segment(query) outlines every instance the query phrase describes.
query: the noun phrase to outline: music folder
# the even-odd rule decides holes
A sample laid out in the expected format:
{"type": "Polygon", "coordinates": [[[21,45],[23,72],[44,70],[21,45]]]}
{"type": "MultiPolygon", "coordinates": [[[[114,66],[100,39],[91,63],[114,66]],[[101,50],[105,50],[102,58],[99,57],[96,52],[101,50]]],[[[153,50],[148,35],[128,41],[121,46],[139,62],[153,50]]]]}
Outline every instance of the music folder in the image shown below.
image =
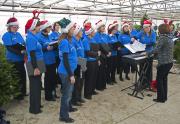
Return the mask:
{"type": "Polygon", "coordinates": [[[49,45],[54,47],[58,45],[59,41],[53,41],[55,42],[50,42],[49,45]]]}
{"type": "MultiPolygon", "coordinates": [[[[43,73],[47,70],[46,69],[45,64],[43,60],[38,60],[37,63],[38,68],[42,74],[43,73]]],[[[31,63],[32,62],[27,62],[26,65],[27,71],[29,76],[33,76],[34,74],[34,69],[31,63]]]]}
{"type": "Polygon", "coordinates": [[[84,58],[78,57],[78,65],[80,65],[83,72],[84,70],[84,73],[87,69],[86,64],[87,64],[87,60],[84,58]]]}

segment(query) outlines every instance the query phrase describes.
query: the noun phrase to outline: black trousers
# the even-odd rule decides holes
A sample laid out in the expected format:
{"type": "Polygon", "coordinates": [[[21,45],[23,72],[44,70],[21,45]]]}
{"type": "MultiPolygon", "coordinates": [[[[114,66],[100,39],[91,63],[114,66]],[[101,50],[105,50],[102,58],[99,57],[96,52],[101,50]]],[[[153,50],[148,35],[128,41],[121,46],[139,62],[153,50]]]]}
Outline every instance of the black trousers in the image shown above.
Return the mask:
{"type": "Polygon", "coordinates": [[[107,68],[107,74],[108,82],[106,83],[115,82],[115,76],[117,65],[117,56],[111,56],[111,57],[107,59],[107,66],[108,70],[107,68]]]}
{"type": "Polygon", "coordinates": [[[97,90],[104,90],[106,87],[106,83],[108,82],[107,73],[108,68],[107,67],[107,59],[103,59],[102,61],[101,59],[101,64],[98,68],[97,74],[96,87],[97,90]]]}
{"type": "Polygon", "coordinates": [[[74,75],[75,74],[76,83],[75,81],[74,88],[72,96],[72,102],[75,102],[73,103],[80,101],[82,98],[82,90],[84,83],[84,76],[85,76],[84,72],[81,71],[81,67],[78,65],[76,70],[75,71],[74,75]]]}
{"type": "Polygon", "coordinates": [[[98,63],[97,61],[88,61],[87,64],[87,70],[85,74],[85,78],[84,91],[84,96],[87,97],[92,96],[92,94],[96,86],[97,77],[98,63]]]}
{"type": "Polygon", "coordinates": [[[40,113],[41,99],[41,84],[42,84],[41,80],[41,76],[29,76],[30,86],[30,105],[29,112],[35,114],[36,114],[40,113]]]}
{"type": "Polygon", "coordinates": [[[14,69],[17,71],[17,75],[19,79],[19,83],[18,81],[19,86],[20,96],[25,96],[26,94],[26,73],[24,65],[24,61],[20,61],[22,62],[13,62],[12,64],[14,65],[14,69]]]}
{"type": "Polygon", "coordinates": [[[59,57],[56,57],[56,84],[62,84],[61,79],[59,75],[57,69],[58,71],[58,67],[60,63],[60,61],[59,57]]]}
{"type": "Polygon", "coordinates": [[[168,83],[168,74],[173,65],[171,62],[170,64],[166,64],[158,66],[157,69],[157,80],[156,78],[157,82],[157,99],[161,101],[166,101],[167,99],[168,85],[167,87],[168,83]]]}
{"type": "Polygon", "coordinates": [[[45,99],[48,100],[52,99],[53,98],[55,94],[56,82],[56,64],[52,64],[50,65],[46,65],[46,70],[44,80],[45,95],[45,99]]]}
{"type": "Polygon", "coordinates": [[[125,62],[121,60],[120,61],[121,65],[120,63],[120,70],[119,68],[120,72],[119,71],[120,75],[121,77],[123,73],[124,72],[127,76],[129,74],[130,70],[130,64],[125,62]]]}

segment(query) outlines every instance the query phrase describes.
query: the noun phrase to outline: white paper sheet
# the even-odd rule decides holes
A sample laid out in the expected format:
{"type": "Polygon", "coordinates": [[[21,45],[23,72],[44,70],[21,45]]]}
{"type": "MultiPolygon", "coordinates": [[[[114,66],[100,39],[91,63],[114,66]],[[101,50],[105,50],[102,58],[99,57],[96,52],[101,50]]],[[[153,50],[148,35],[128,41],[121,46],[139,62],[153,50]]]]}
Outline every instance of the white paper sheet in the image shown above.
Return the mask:
{"type": "Polygon", "coordinates": [[[141,43],[140,42],[136,40],[136,42],[135,40],[133,44],[125,44],[124,46],[133,53],[140,52],[141,51],[145,51],[146,45],[141,43]]]}

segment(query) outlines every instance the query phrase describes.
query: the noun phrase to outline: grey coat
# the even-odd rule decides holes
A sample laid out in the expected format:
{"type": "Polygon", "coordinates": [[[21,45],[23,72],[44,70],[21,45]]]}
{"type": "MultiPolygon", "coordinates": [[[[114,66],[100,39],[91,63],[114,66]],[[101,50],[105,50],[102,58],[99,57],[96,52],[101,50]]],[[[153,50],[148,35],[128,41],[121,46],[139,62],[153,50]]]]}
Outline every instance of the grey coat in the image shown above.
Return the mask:
{"type": "Polygon", "coordinates": [[[165,64],[168,64],[173,62],[173,53],[174,43],[171,36],[170,35],[162,34],[159,36],[159,40],[157,42],[156,46],[153,51],[150,52],[149,55],[151,54],[155,54],[156,55],[157,53],[158,62],[158,66],[165,64]]]}

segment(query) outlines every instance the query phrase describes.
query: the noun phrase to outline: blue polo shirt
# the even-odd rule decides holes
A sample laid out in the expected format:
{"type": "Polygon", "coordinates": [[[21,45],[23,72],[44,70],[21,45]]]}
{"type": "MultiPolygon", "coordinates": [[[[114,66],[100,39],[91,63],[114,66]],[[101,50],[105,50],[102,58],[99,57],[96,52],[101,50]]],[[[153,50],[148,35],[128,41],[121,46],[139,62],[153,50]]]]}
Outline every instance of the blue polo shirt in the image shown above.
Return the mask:
{"type": "MultiPolygon", "coordinates": [[[[108,43],[111,44],[118,42],[118,39],[116,35],[109,35],[108,39],[108,43]]],[[[110,53],[112,53],[112,56],[117,56],[117,51],[114,50],[110,53]]]]}
{"type": "Polygon", "coordinates": [[[42,47],[38,40],[38,38],[36,34],[35,36],[32,32],[28,31],[26,38],[26,46],[28,57],[28,61],[31,61],[30,53],[31,51],[35,51],[36,59],[39,60],[43,60],[43,56],[42,47]]]}
{"type": "MultiPolygon", "coordinates": [[[[18,43],[19,44],[23,44],[25,43],[24,40],[19,32],[14,33],[12,32],[6,32],[2,37],[3,44],[6,46],[12,46],[18,43]]],[[[23,55],[18,55],[8,50],[6,50],[6,57],[8,61],[15,62],[23,61],[24,57],[23,55]]]]}
{"type": "Polygon", "coordinates": [[[136,36],[139,40],[141,43],[146,44],[146,51],[152,51],[153,49],[153,47],[156,41],[156,33],[152,30],[150,35],[145,33],[144,31],[140,31],[136,36]]]}
{"type": "Polygon", "coordinates": [[[107,44],[108,42],[108,35],[104,33],[102,33],[96,32],[95,37],[94,35],[94,40],[98,43],[100,44],[101,43],[107,44]]]}
{"type": "Polygon", "coordinates": [[[84,47],[81,39],[79,40],[76,39],[76,37],[73,37],[72,40],[72,42],[75,47],[77,52],[77,56],[83,58],[85,57],[84,52],[84,47]]]}
{"type": "MultiPolygon", "coordinates": [[[[61,34],[61,33],[54,31],[50,34],[50,36],[52,41],[57,41],[59,37],[61,34]]],[[[58,57],[59,57],[59,50],[56,50],[55,52],[55,56],[58,57]]]]}
{"type": "MultiPolygon", "coordinates": [[[[132,43],[131,40],[131,39],[130,35],[125,34],[121,34],[118,39],[119,39],[120,43],[123,45],[127,44],[132,43]]],[[[121,53],[124,55],[131,53],[130,52],[127,48],[123,47],[125,48],[121,48],[121,53]]]]}
{"type": "MultiPolygon", "coordinates": [[[[55,51],[53,50],[49,51],[43,51],[44,61],[46,65],[55,64],[56,62],[55,55],[55,51]]],[[[50,36],[49,35],[47,36],[43,35],[41,31],[40,34],[39,32],[37,36],[39,41],[39,43],[43,46],[41,47],[46,49],[48,47],[49,43],[53,42],[50,36]]]]}
{"type": "MultiPolygon", "coordinates": [[[[91,51],[91,44],[90,46],[91,43],[96,44],[97,44],[95,40],[94,39],[94,38],[85,37],[82,42],[83,42],[84,49],[85,53],[87,51],[91,51]]],[[[85,58],[87,58],[87,61],[96,61],[96,58],[93,58],[85,55],[85,58]]]]}
{"type": "Polygon", "coordinates": [[[137,35],[138,31],[134,29],[132,29],[132,31],[130,33],[131,38],[137,35]]]}
{"type": "Polygon", "coordinates": [[[83,34],[82,35],[82,39],[81,37],[82,40],[87,37],[88,37],[85,33],[85,29],[82,29],[83,34]]]}
{"type": "Polygon", "coordinates": [[[65,74],[63,75],[68,75],[67,70],[65,68],[63,61],[63,53],[68,53],[68,59],[71,71],[74,73],[74,71],[77,67],[77,55],[76,50],[73,44],[71,43],[73,42],[69,42],[68,39],[64,39],[60,42],[59,47],[59,57],[61,61],[59,66],[58,67],[58,73],[65,74]]]}
{"type": "Polygon", "coordinates": [[[59,37],[61,34],[59,32],[53,31],[50,35],[50,36],[53,41],[57,41],[59,37]]]}

